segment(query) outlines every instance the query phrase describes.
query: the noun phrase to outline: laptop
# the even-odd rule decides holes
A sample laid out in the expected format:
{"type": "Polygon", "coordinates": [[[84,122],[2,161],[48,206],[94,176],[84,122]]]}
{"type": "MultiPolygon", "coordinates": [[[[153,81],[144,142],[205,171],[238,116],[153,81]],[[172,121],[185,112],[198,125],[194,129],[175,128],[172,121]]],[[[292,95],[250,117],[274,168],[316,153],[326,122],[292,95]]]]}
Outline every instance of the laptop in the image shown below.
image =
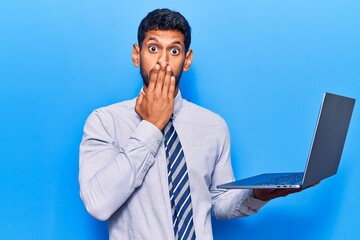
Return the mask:
{"type": "Polygon", "coordinates": [[[330,93],[325,93],[322,102],[308,159],[304,172],[280,173],[267,173],[228,183],[217,186],[218,188],[229,189],[245,189],[249,188],[254,189],[279,188],[305,188],[333,175],[337,172],[345,141],[349,126],[355,102],[355,99],[330,93]]]}

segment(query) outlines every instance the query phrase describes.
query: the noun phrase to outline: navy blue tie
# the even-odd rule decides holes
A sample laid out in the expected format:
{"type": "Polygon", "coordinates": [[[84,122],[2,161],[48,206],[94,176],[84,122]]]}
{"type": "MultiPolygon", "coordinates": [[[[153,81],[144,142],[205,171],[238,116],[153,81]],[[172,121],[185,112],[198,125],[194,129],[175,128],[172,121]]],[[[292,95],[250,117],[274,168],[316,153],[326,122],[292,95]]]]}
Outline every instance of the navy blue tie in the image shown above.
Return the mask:
{"type": "Polygon", "coordinates": [[[165,151],[167,160],[168,178],[170,199],[172,211],[172,216],[175,239],[180,240],[192,240],[196,238],[193,222],[193,216],[190,192],[190,188],[187,168],[183,150],[176,131],[173,125],[172,117],[164,130],[165,138],[165,151]]]}

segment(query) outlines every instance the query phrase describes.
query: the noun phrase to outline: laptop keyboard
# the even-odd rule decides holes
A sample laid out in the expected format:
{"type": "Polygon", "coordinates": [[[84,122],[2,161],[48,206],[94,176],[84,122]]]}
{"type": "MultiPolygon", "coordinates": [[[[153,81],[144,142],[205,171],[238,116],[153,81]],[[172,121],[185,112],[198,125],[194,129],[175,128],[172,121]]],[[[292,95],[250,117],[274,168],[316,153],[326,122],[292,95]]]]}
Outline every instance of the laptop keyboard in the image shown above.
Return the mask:
{"type": "Polygon", "coordinates": [[[264,182],[259,183],[259,185],[289,185],[301,182],[303,177],[303,173],[288,173],[290,174],[285,174],[279,177],[278,177],[264,181],[264,182]]]}

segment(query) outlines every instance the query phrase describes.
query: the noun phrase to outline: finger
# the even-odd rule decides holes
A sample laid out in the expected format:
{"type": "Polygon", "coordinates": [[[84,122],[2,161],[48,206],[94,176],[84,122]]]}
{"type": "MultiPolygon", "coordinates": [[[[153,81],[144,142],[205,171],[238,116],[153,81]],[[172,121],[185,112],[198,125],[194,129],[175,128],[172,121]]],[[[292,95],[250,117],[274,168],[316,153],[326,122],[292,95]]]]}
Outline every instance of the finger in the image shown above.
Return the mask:
{"type": "Polygon", "coordinates": [[[321,181],[317,182],[305,188],[305,189],[311,187],[313,187],[321,183],[319,182],[321,181]]]}
{"type": "Polygon", "coordinates": [[[287,196],[287,195],[299,192],[303,190],[302,188],[298,188],[294,189],[278,189],[278,191],[276,192],[274,192],[274,196],[278,196],[276,197],[283,196],[287,196]]]}
{"type": "Polygon", "coordinates": [[[174,76],[171,76],[170,80],[170,84],[168,94],[170,100],[174,100],[175,96],[176,82],[175,84],[176,80],[174,76]]]}
{"type": "Polygon", "coordinates": [[[161,67],[158,74],[156,82],[156,86],[154,90],[157,95],[159,96],[161,94],[163,86],[165,74],[166,72],[167,65],[163,66],[161,66],[161,67]]]}
{"type": "Polygon", "coordinates": [[[156,64],[155,67],[154,67],[149,80],[149,84],[147,90],[152,91],[156,88],[157,81],[160,69],[160,65],[158,64],[156,64]]]}
{"type": "Polygon", "coordinates": [[[170,84],[171,80],[171,67],[169,66],[167,66],[165,76],[162,92],[162,94],[164,97],[168,97],[170,84]]]}
{"type": "Polygon", "coordinates": [[[142,92],[140,92],[137,99],[136,100],[136,106],[140,106],[142,103],[144,99],[144,93],[142,92]]]}
{"type": "Polygon", "coordinates": [[[137,99],[136,100],[135,111],[140,115],[139,113],[141,108],[141,105],[143,101],[144,97],[144,93],[142,92],[140,92],[137,99]]]}

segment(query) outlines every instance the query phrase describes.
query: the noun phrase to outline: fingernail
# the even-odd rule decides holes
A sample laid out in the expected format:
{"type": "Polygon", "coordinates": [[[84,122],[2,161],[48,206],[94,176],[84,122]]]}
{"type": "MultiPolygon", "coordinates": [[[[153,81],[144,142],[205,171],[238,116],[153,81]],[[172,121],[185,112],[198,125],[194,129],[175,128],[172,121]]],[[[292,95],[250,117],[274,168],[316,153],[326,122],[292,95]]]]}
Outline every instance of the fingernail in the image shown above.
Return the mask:
{"type": "Polygon", "coordinates": [[[158,64],[156,64],[155,67],[156,70],[159,70],[160,69],[160,65],[158,64]]]}
{"type": "Polygon", "coordinates": [[[166,69],[169,73],[171,71],[171,67],[168,65],[166,69]]]}

